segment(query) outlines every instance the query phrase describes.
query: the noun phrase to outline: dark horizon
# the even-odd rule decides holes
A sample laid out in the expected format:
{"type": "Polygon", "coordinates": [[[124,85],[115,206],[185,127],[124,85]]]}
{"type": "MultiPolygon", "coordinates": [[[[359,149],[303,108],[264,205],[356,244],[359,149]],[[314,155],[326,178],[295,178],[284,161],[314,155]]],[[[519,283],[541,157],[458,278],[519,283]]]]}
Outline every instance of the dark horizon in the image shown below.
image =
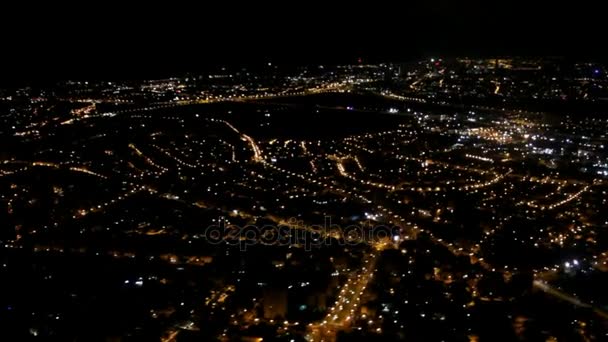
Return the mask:
{"type": "Polygon", "coordinates": [[[17,71],[12,70],[4,73],[0,82],[0,87],[49,86],[66,81],[136,81],[200,75],[221,71],[222,69],[233,70],[244,68],[251,70],[261,70],[269,64],[285,69],[320,65],[333,66],[353,64],[377,64],[382,63],[407,64],[429,58],[441,58],[445,59],[462,58],[477,58],[481,59],[496,58],[541,58],[561,59],[574,62],[591,62],[606,63],[607,57],[599,55],[571,56],[555,54],[547,56],[539,54],[518,54],[496,53],[472,54],[445,54],[429,52],[420,53],[404,56],[390,56],[385,58],[360,54],[353,54],[339,58],[318,60],[300,61],[277,58],[253,59],[248,62],[229,60],[208,60],[203,63],[187,63],[156,69],[145,66],[125,65],[114,70],[81,68],[70,66],[61,66],[57,69],[42,71],[35,68],[17,71]]]}
{"type": "Polygon", "coordinates": [[[494,5],[475,0],[461,1],[410,2],[400,6],[367,5],[344,8],[309,5],[290,8],[256,5],[253,9],[234,4],[240,11],[211,8],[198,9],[176,6],[168,8],[98,7],[65,10],[55,7],[33,11],[12,11],[2,27],[7,34],[3,42],[4,52],[0,60],[0,85],[20,85],[34,83],[46,83],[69,79],[135,79],[164,77],[179,74],[200,72],[223,65],[255,65],[269,62],[296,65],[355,63],[360,58],[372,62],[404,62],[430,56],[448,57],[461,56],[564,56],[578,60],[608,60],[608,52],[602,49],[598,5],[586,6],[584,1],[567,8],[549,7],[537,2],[533,4],[514,2],[507,5],[494,5]]]}

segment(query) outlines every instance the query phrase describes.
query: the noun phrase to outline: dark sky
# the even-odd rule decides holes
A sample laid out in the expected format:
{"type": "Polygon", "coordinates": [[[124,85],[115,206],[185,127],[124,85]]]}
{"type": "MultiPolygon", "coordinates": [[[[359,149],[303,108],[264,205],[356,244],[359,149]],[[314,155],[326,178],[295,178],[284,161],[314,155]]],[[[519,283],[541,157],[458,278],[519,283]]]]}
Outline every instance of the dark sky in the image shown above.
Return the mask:
{"type": "Polygon", "coordinates": [[[284,1],[282,5],[260,2],[180,2],[168,1],[157,5],[150,1],[137,5],[124,2],[120,5],[94,1],[79,5],[60,6],[49,2],[42,5],[24,5],[19,8],[3,10],[0,58],[0,77],[4,83],[42,81],[70,78],[113,78],[154,77],[191,71],[195,72],[219,65],[252,64],[270,61],[277,63],[349,63],[360,57],[369,61],[404,61],[423,56],[484,55],[564,55],[581,59],[604,58],[608,53],[603,51],[606,29],[602,25],[601,6],[587,0],[561,4],[556,1],[492,1],[464,0],[369,2],[364,1],[336,4],[328,0],[323,2],[284,1]]]}

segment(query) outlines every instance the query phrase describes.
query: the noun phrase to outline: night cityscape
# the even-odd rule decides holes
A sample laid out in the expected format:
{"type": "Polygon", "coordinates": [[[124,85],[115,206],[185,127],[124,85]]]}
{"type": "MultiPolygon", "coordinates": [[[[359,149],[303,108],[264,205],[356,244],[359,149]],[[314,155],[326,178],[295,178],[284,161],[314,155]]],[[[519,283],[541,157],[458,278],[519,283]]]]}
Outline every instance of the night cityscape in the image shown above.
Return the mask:
{"type": "Polygon", "coordinates": [[[327,341],[369,338],[472,341],[500,334],[525,339],[588,340],[606,337],[606,234],[607,118],[590,114],[608,98],[606,68],[597,64],[562,65],[558,59],[430,59],[404,65],[390,64],[301,67],[285,71],[268,63],[261,71],[229,70],[193,77],[123,82],[63,82],[49,89],[22,88],[3,92],[1,193],[3,230],[2,277],[10,290],[2,300],[2,317],[16,333],[66,338],[94,336],[173,340],[294,340],[327,341]],[[559,111],[561,100],[590,112],[577,117],[559,111]],[[542,112],[535,107],[556,108],[554,112],[542,112]],[[277,230],[255,231],[255,227],[273,227],[277,230]]]}
{"type": "MultiPolygon", "coordinates": [[[[503,48],[464,38],[470,29],[443,30],[459,22],[455,17],[478,18],[483,12],[441,2],[419,9],[445,24],[437,29],[445,34],[421,33],[402,48],[381,49],[382,43],[361,38],[356,49],[343,48],[338,39],[280,38],[301,47],[292,51],[263,42],[255,53],[243,54],[234,49],[203,57],[178,46],[199,36],[197,30],[185,23],[171,48],[141,51],[137,42],[116,40],[122,49],[99,48],[88,40],[49,43],[43,54],[23,35],[1,68],[0,97],[0,321],[1,341],[240,341],[244,342],[451,341],[608,341],[608,60],[590,50],[571,55],[550,45],[534,48],[536,37],[503,48]],[[60,48],[69,51],[35,64],[21,56],[45,56],[60,48]],[[148,56],[156,65],[149,69],[138,64],[148,56]]],[[[394,46],[400,21],[385,15],[376,22],[392,22],[388,45],[394,46]]],[[[424,32],[424,20],[418,19],[410,26],[424,32]]],[[[257,46],[251,39],[243,39],[242,45],[257,46]]],[[[218,32],[218,41],[234,35],[218,32]]],[[[579,45],[563,43],[570,50],[579,45]]]]}

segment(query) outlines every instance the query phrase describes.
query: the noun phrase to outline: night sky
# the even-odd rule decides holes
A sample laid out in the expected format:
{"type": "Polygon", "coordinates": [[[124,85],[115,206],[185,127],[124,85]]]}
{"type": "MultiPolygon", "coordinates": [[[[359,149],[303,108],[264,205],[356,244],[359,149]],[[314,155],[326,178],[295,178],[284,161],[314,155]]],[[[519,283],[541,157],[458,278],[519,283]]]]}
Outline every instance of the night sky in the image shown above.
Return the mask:
{"type": "Polygon", "coordinates": [[[405,61],[428,56],[560,55],[583,59],[604,60],[608,53],[603,50],[604,41],[600,6],[590,1],[579,1],[565,5],[547,1],[408,1],[383,4],[376,1],[338,4],[303,2],[286,2],[282,5],[255,3],[224,2],[220,5],[203,3],[186,5],[173,2],[162,5],[147,3],[143,6],[119,6],[98,2],[75,6],[40,5],[5,11],[1,26],[3,33],[0,75],[3,83],[46,82],[69,78],[123,78],[160,77],[181,73],[202,71],[222,65],[253,65],[270,61],[279,64],[332,63],[354,63],[360,56],[365,61],[405,61]]]}

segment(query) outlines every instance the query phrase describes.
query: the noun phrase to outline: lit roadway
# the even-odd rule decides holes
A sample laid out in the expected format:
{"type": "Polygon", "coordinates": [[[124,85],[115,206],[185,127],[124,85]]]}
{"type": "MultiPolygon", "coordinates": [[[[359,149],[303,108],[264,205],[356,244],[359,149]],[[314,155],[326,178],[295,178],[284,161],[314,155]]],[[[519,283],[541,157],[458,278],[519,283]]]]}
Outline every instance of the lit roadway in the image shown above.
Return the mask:
{"type": "Polygon", "coordinates": [[[577,298],[573,296],[555,288],[551,286],[547,283],[539,279],[533,281],[533,286],[551,296],[574,305],[575,306],[586,309],[590,309],[599,316],[604,319],[608,319],[608,312],[601,308],[584,302],[577,298]]]}
{"type": "Polygon", "coordinates": [[[363,258],[363,265],[361,269],[352,273],[344,285],[339,293],[335,303],[329,310],[323,321],[313,324],[309,324],[308,331],[307,340],[313,342],[328,342],[335,341],[337,332],[344,329],[348,328],[353,320],[361,303],[361,298],[365,290],[373,276],[375,270],[378,252],[375,250],[363,258]]]}

